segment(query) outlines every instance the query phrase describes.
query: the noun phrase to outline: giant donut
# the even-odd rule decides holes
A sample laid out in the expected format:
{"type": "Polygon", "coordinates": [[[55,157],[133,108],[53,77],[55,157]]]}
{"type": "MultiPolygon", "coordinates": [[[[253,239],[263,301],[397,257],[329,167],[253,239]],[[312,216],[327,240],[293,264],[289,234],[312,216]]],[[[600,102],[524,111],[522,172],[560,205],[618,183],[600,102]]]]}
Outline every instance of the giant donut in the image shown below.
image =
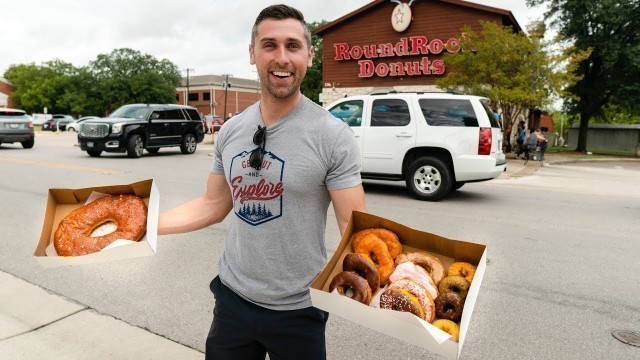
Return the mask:
{"type": "Polygon", "coordinates": [[[386,229],[382,228],[372,228],[363,230],[362,230],[354,234],[351,239],[351,243],[353,251],[357,248],[361,240],[368,235],[372,234],[375,235],[383,241],[387,246],[389,253],[394,260],[402,251],[402,245],[399,240],[398,236],[394,233],[386,229]]]}
{"type": "Polygon", "coordinates": [[[98,252],[117,239],[125,239],[135,241],[140,240],[146,232],[147,206],[141,198],[133,195],[119,195],[117,196],[105,196],[78,208],[73,211],[61,220],[54,235],[54,244],[57,254],[61,256],[78,256],[98,252]],[[98,237],[91,237],[92,230],[107,222],[112,222],[118,227],[114,232],[98,237]]]}

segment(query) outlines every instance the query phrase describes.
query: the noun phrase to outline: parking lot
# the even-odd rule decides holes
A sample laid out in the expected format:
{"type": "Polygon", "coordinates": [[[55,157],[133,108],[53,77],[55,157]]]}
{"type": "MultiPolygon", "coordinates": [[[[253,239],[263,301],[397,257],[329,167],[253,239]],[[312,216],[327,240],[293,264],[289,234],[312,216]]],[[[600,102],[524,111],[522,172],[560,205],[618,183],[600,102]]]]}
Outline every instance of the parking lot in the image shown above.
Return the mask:
{"type": "MultiPolygon", "coordinates": [[[[489,261],[462,353],[462,359],[638,359],[640,349],[621,343],[610,335],[613,329],[640,331],[640,286],[635,279],[640,270],[639,252],[637,241],[640,228],[640,161],[604,161],[556,164],[550,163],[534,172],[519,175],[512,172],[492,181],[468,184],[442,201],[433,203],[414,200],[401,183],[365,181],[366,200],[369,212],[418,229],[451,238],[486,244],[489,261]]],[[[34,149],[24,149],[18,144],[0,146],[0,216],[1,220],[0,269],[97,311],[201,351],[209,328],[214,300],[207,286],[215,274],[231,219],[195,233],[160,237],[156,256],[92,265],[43,269],[31,258],[40,234],[48,189],[129,183],[150,178],[156,180],[160,193],[160,210],[166,210],[201,194],[212,162],[210,142],[200,143],[194,155],[183,155],[178,148],[161,149],[158,154],[144,154],[140,159],[130,159],[124,154],[104,154],[99,158],[91,158],[76,146],[75,133],[36,135],[34,149]]],[[[327,331],[328,359],[438,359],[436,355],[331,315],[327,331]]],[[[327,248],[330,257],[341,238],[331,208],[326,230],[327,248]]],[[[523,165],[510,161],[511,170],[523,165]]]]}

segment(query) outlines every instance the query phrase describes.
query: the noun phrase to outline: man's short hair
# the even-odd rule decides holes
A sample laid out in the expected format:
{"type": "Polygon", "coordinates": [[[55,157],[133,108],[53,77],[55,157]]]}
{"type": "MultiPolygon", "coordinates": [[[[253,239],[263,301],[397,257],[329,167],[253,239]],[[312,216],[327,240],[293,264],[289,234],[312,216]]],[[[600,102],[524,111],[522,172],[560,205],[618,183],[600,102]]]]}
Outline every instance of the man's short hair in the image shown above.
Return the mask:
{"type": "Polygon", "coordinates": [[[252,31],[251,43],[253,46],[258,31],[257,29],[260,22],[267,19],[283,20],[292,18],[298,20],[303,26],[308,47],[311,48],[311,34],[304,19],[303,14],[298,10],[292,7],[282,4],[272,5],[262,10],[259,14],[255,21],[252,31]]]}

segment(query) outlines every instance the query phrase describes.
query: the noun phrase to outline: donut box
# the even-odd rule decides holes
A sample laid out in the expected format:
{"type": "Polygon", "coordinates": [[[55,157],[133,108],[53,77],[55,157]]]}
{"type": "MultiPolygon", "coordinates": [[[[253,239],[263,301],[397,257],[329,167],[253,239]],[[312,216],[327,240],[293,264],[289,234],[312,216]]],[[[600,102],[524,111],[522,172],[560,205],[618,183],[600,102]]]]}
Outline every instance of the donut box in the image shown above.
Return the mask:
{"type": "Polygon", "coordinates": [[[157,232],[159,212],[159,192],[154,181],[150,179],[124,185],[112,185],[75,189],[49,189],[41,235],[33,256],[42,267],[49,268],[72,265],[90,264],[138,257],[155,255],[157,244],[157,232]],[[55,231],[63,218],[77,208],[83,206],[89,198],[96,195],[96,193],[115,195],[126,194],[135,195],[141,198],[147,206],[147,214],[146,233],[139,241],[122,246],[104,249],[98,252],[80,256],[57,256],[49,252],[52,246],[55,231]]]}
{"type": "Polygon", "coordinates": [[[421,347],[451,359],[457,359],[460,355],[486,267],[486,245],[450,239],[426,232],[415,230],[387,219],[360,212],[353,212],[349,223],[343,237],[334,254],[325,267],[311,284],[310,290],[313,306],[413,345],[421,347]],[[343,258],[352,252],[350,244],[351,235],[359,231],[372,228],[385,228],[397,234],[403,247],[403,252],[418,250],[437,256],[446,268],[454,262],[467,262],[476,266],[476,271],[469,289],[460,321],[459,342],[455,341],[451,336],[427,322],[410,313],[376,308],[365,305],[348,297],[329,292],[329,285],[334,276],[342,271],[343,258]]]}

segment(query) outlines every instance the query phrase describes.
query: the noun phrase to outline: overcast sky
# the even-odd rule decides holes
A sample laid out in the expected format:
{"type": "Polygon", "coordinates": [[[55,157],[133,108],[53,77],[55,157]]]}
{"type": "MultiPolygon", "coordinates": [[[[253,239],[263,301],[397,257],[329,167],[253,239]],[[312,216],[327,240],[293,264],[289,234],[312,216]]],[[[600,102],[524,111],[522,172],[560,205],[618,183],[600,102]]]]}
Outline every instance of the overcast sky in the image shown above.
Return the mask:
{"type": "MultiPolygon", "coordinates": [[[[238,77],[253,79],[257,76],[249,62],[248,45],[250,38],[250,30],[259,11],[270,4],[282,2],[300,9],[308,22],[324,20],[332,21],[371,2],[367,0],[270,0],[101,0],[0,0],[2,30],[0,34],[0,77],[13,64],[42,63],[56,58],[77,66],[85,66],[99,54],[106,54],[117,48],[126,47],[172,61],[181,69],[194,68],[193,75],[228,74],[238,77]]],[[[523,29],[531,21],[541,18],[543,10],[526,8],[525,0],[474,0],[474,2],[512,11],[523,29]]]]}

